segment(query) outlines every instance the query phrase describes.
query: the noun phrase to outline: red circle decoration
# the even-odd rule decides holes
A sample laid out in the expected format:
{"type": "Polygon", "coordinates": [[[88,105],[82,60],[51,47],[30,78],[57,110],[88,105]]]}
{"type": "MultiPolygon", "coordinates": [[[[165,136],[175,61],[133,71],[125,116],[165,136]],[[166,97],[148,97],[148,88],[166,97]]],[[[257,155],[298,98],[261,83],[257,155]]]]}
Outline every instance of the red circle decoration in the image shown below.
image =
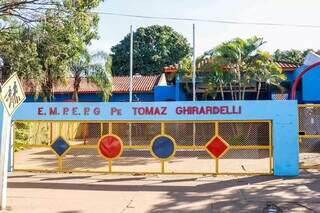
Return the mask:
{"type": "Polygon", "coordinates": [[[114,135],[104,135],[106,136],[102,136],[99,141],[99,148],[100,154],[104,157],[109,160],[112,160],[120,156],[122,152],[123,148],[123,144],[120,138],[114,135]]]}

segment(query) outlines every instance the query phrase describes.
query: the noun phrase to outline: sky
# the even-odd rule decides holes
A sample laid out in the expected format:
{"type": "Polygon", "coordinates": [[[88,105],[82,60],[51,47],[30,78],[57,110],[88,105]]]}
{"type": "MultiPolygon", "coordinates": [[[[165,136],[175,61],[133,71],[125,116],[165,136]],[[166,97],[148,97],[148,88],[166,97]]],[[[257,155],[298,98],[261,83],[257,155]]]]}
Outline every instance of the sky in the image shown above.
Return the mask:
{"type": "Polygon", "coordinates": [[[94,11],[99,12],[107,12],[137,15],[202,19],[211,19],[229,21],[252,22],[263,22],[294,25],[318,25],[318,28],[314,28],[267,26],[239,25],[229,24],[209,23],[189,21],[155,20],[137,18],[113,16],[100,14],[99,33],[100,39],[91,43],[90,50],[94,52],[102,50],[110,54],[110,48],[120,42],[125,35],[129,33],[131,24],[134,30],[140,27],[144,27],[156,24],[161,25],[168,25],[188,39],[189,43],[192,44],[192,24],[196,24],[196,55],[198,56],[222,42],[229,40],[236,37],[247,38],[256,35],[263,38],[267,43],[263,45],[262,49],[272,52],[277,49],[287,50],[290,49],[320,49],[320,0],[106,0],[94,11]]]}

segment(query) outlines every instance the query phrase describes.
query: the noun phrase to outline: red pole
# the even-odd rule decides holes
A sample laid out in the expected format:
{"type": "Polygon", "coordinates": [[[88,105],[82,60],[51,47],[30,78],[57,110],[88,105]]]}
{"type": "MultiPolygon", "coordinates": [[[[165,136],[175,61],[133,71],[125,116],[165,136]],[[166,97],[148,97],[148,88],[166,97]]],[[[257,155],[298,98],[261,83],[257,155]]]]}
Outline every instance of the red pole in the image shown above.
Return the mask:
{"type": "Polygon", "coordinates": [[[318,66],[320,66],[320,61],[318,62],[317,62],[305,68],[297,77],[294,81],[294,83],[292,87],[291,94],[291,100],[295,100],[296,98],[296,93],[297,87],[299,83],[304,75],[306,73],[312,69],[318,66]]]}

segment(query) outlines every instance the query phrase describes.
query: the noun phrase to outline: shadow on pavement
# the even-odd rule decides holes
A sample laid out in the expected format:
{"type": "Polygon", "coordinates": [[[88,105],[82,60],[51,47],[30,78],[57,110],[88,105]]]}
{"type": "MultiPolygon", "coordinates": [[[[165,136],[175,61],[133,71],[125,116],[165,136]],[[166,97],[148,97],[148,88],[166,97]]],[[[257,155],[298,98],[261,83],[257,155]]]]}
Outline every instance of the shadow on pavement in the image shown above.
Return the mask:
{"type": "Polygon", "coordinates": [[[66,176],[64,177],[60,177],[50,178],[46,178],[39,180],[42,181],[50,181],[63,180],[67,180],[80,179],[84,179],[92,177],[90,176],[66,176]]]}
{"type": "MultiPolygon", "coordinates": [[[[303,210],[296,212],[319,212],[308,205],[320,202],[320,175],[310,174],[304,172],[298,177],[251,176],[245,177],[224,178],[211,179],[208,181],[198,181],[197,178],[190,178],[171,180],[162,180],[159,177],[159,183],[138,183],[142,180],[147,179],[147,177],[120,178],[107,180],[96,180],[96,183],[54,183],[32,182],[8,182],[8,188],[34,188],[70,190],[104,191],[141,192],[163,192],[165,202],[154,203],[151,213],[172,212],[176,213],[181,212],[187,213],[200,212],[261,212],[268,202],[272,202],[283,208],[284,212],[293,212],[291,208],[299,208],[303,210]],[[127,184],[122,181],[137,181],[137,185],[127,184]],[[193,183],[181,185],[184,181],[193,183]],[[114,184],[109,182],[121,182],[121,184],[114,184]],[[199,206],[198,210],[192,207],[199,206]],[[176,186],[170,184],[177,182],[176,186]]],[[[51,177],[46,180],[53,180],[51,177]]],[[[80,177],[71,177],[75,179],[80,177]]]]}
{"type": "Polygon", "coordinates": [[[147,178],[145,177],[134,177],[132,178],[122,178],[110,179],[100,180],[97,182],[115,182],[130,181],[134,181],[143,180],[147,178]]]}
{"type": "Polygon", "coordinates": [[[12,179],[25,178],[32,177],[35,175],[17,175],[15,176],[8,176],[8,179],[12,179]]]}

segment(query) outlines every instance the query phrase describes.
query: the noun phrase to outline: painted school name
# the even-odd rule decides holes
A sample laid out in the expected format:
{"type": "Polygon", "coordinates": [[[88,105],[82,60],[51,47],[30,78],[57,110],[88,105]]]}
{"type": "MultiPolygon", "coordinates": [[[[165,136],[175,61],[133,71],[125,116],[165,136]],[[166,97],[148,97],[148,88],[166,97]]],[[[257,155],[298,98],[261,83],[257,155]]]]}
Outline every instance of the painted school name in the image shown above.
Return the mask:
{"type": "MultiPolygon", "coordinates": [[[[234,114],[241,114],[242,110],[241,106],[231,105],[233,106],[175,106],[173,113],[171,108],[164,106],[155,107],[157,106],[133,107],[129,108],[131,114],[135,116],[141,116],[150,115],[154,116],[159,115],[166,115],[174,113],[176,115],[210,115],[219,114],[223,115],[234,114]]],[[[53,116],[59,115],[68,116],[98,116],[106,112],[98,107],[82,107],[82,108],[74,106],[72,107],[58,107],[50,107],[46,108],[42,107],[38,107],[37,112],[38,116],[48,116],[46,115],[53,116]]],[[[124,114],[124,109],[117,107],[111,107],[106,114],[113,116],[120,116],[124,114]]]]}

